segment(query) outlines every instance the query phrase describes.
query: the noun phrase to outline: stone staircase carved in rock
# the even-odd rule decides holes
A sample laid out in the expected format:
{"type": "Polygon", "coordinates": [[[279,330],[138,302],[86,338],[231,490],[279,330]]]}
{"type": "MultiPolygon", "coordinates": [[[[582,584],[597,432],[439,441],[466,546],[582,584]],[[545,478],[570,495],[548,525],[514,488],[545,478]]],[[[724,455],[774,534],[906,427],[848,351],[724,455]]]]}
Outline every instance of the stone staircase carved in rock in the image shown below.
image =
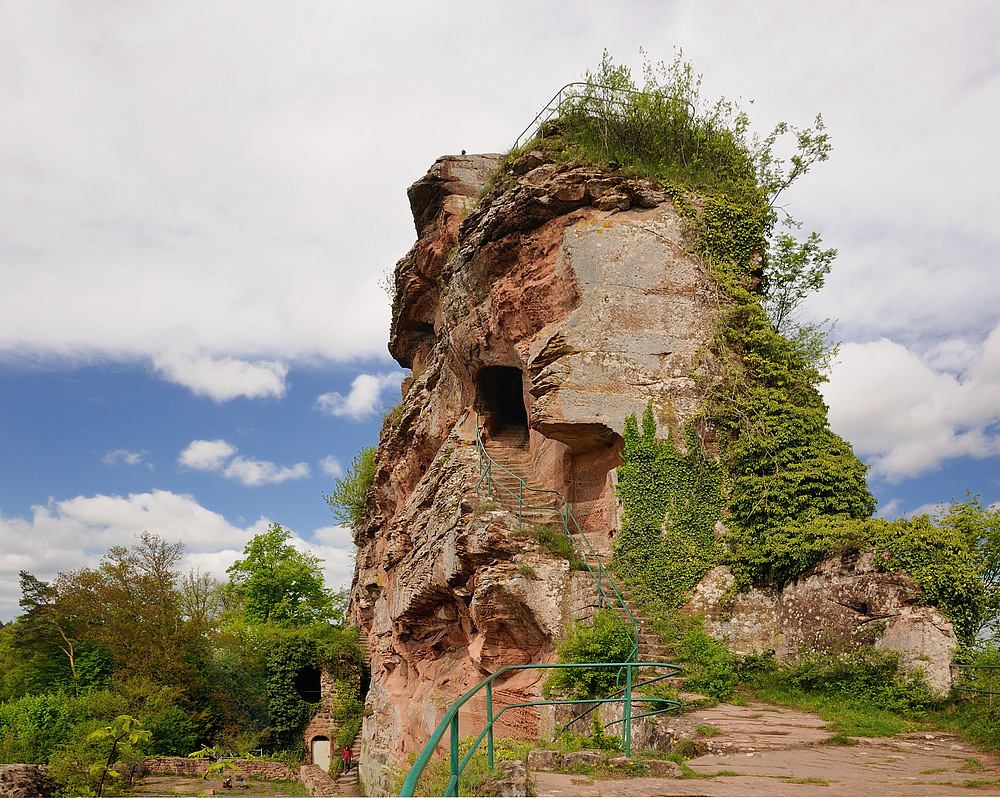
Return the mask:
{"type": "MultiPolygon", "coordinates": [[[[497,484],[492,486],[491,494],[495,500],[511,513],[520,517],[522,526],[546,525],[561,535],[564,527],[560,506],[561,501],[555,492],[537,493],[539,481],[527,444],[529,439],[524,431],[504,431],[483,438],[484,449],[493,461],[503,467],[491,469],[490,478],[497,484]],[[537,490],[524,493],[524,485],[537,490]],[[519,496],[527,506],[522,507],[519,496]]],[[[628,625],[634,620],[637,627],[638,661],[669,663],[670,648],[663,645],[650,620],[635,601],[631,598],[627,589],[619,586],[624,606],[615,601],[607,602],[628,625]]],[[[594,580],[579,580],[574,587],[577,592],[574,610],[575,620],[588,621],[601,604],[598,586],[594,580]]],[[[584,562],[596,573],[606,574],[611,562],[611,556],[590,545],[581,531],[572,528],[571,537],[584,562]]],[[[671,677],[665,683],[678,689],[683,683],[683,677],[671,677]]],[[[650,668],[648,672],[640,672],[642,677],[653,677],[657,675],[650,668]]]]}

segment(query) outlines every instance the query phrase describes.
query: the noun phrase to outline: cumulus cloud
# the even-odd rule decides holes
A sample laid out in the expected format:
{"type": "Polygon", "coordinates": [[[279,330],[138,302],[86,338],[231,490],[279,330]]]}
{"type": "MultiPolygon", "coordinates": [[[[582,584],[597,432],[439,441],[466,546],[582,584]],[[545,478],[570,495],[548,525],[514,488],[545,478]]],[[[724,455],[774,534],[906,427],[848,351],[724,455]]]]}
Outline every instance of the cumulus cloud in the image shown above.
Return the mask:
{"type": "Polygon", "coordinates": [[[224,440],[194,440],[183,450],[178,458],[178,463],[182,466],[198,470],[216,472],[229,479],[241,482],[244,486],[256,486],[266,484],[279,484],[286,481],[310,477],[311,472],[307,463],[300,463],[286,467],[279,466],[274,463],[235,455],[239,448],[224,440]]]}
{"type": "Polygon", "coordinates": [[[255,398],[282,397],[286,390],[286,376],[289,368],[283,363],[276,361],[248,361],[231,357],[215,358],[204,356],[195,357],[174,353],[167,353],[154,357],[154,366],[166,379],[190,389],[194,394],[209,397],[219,403],[239,397],[255,398]]]}
{"type": "Polygon", "coordinates": [[[323,474],[336,478],[341,478],[344,474],[344,468],[338,459],[331,455],[324,458],[320,461],[320,467],[323,474]]]}
{"type": "Polygon", "coordinates": [[[400,384],[402,372],[393,373],[372,375],[368,374],[359,375],[353,380],[350,391],[346,397],[337,392],[328,392],[317,397],[314,408],[326,414],[333,416],[346,416],[355,420],[361,420],[374,414],[377,410],[381,392],[385,389],[400,384]]]}
{"type": "Polygon", "coordinates": [[[287,467],[280,467],[270,461],[262,461],[239,456],[232,459],[222,472],[223,476],[236,480],[247,486],[255,486],[265,484],[277,484],[290,480],[310,477],[310,469],[307,463],[300,463],[287,467]]]}
{"type": "Polygon", "coordinates": [[[934,470],[950,459],[965,456],[980,458],[1000,454],[1000,325],[988,337],[977,354],[971,354],[965,342],[938,346],[925,357],[887,338],[867,343],[845,343],[823,392],[830,409],[831,427],[852,442],[858,454],[871,462],[873,475],[893,484],[934,470]]]}
{"type": "MultiPolygon", "coordinates": [[[[124,449],[117,449],[107,451],[101,461],[107,465],[114,465],[121,463],[132,466],[142,464],[148,452],[144,450],[136,452],[124,449]]],[[[150,463],[145,463],[150,470],[153,470],[153,465],[150,463]]]]}
{"type": "Polygon", "coordinates": [[[221,470],[227,460],[237,451],[237,447],[220,438],[215,440],[194,440],[182,451],[178,459],[180,465],[197,470],[214,471],[221,470]]]}

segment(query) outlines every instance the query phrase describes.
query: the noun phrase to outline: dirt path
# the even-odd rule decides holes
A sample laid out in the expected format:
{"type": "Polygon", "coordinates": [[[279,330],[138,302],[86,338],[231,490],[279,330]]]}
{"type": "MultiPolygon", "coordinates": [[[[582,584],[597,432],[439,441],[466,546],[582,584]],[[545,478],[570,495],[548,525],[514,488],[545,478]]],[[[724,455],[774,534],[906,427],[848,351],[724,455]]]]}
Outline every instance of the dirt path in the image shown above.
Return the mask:
{"type": "Polygon", "coordinates": [[[897,796],[1000,795],[1000,757],[977,751],[954,736],[935,732],[907,734],[892,738],[859,738],[855,746],[822,744],[830,735],[819,716],[755,703],[745,707],[722,705],[694,712],[677,719],[678,733],[697,726],[712,727],[721,733],[699,738],[712,752],[688,761],[687,765],[706,778],[680,779],[641,778],[613,780],[543,772],[531,773],[538,796],[767,796],[897,796]],[[721,771],[735,775],[712,775],[721,771]]]}

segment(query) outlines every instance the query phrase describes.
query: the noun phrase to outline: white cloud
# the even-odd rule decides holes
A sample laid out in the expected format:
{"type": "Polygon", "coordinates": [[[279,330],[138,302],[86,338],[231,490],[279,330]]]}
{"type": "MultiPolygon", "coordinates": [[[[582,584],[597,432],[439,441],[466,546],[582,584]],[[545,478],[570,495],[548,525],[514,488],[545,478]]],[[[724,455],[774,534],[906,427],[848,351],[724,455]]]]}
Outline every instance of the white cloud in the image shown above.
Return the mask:
{"type": "Polygon", "coordinates": [[[178,459],[180,465],[197,470],[214,471],[221,470],[228,459],[237,452],[237,447],[220,438],[215,440],[194,440],[182,451],[178,459]]]}
{"type": "Polygon", "coordinates": [[[931,354],[929,363],[907,348],[886,338],[865,344],[845,343],[823,392],[830,409],[831,427],[852,442],[858,454],[872,462],[873,475],[892,483],[940,468],[948,460],[964,456],[979,458],[1000,454],[1000,435],[996,426],[1000,420],[1000,325],[985,340],[978,355],[971,356],[965,342],[937,347],[931,354]],[[970,363],[960,374],[945,369],[962,363],[970,363]],[[942,352],[958,353],[958,357],[942,356],[942,352]]]}
{"type": "Polygon", "coordinates": [[[344,469],[342,465],[336,457],[331,455],[324,458],[320,461],[320,468],[325,475],[337,478],[343,477],[344,473],[344,469]]]}
{"type": "MultiPolygon", "coordinates": [[[[225,582],[227,568],[242,555],[243,548],[252,537],[267,530],[271,520],[263,517],[245,528],[231,524],[221,515],[202,506],[190,495],[155,490],[151,492],[124,496],[96,495],[32,506],[32,515],[29,519],[0,517],[0,620],[6,621],[20,613],[18,571],[23,569],[46,581],[53,579],[58,572],[96,566],[109,547],[134,545],[138,534],[148,531],[169,542],[183,542],[186,554],[179,568],[183,573],[194,566],[225,582]]],[[[350,531],[340,527],[326,527],[314,531],[311,543],[293,531],[291,541],[301,551],[309,551],[326,560],[322,566],[328,586],[336,589],[350,582],[353,572],[354,547],[350,531]]]]}
{"type": "Polygon", "coordinates": [[[197,395],[207,396],[217,402],[227,401],[241,396],[249,398],[282,397],[286,390],[285,379],[289,368],[284,364],[276,361],[248,361],[230,357],[214,358],[207,356],[192,357],[176,353],[165,353],[154,358],[154,366],[167,380],[185,386],[197,395]]]}
{"type": "Polygon", "coordinates": [[[289,467],[280,467],[271,462],[245,458],[239,456],[232,459],[222,472],[223,476],[236,480],[247,486],[255,486],[265,484],[279,484],[288,480],[306,478],[310,476],[309,465],[303,462],[289,467]]]}
{"type": "MultiPolygon", "coordinates": [[[[149,453],[144,450],[136,452],[124,449],[117,449],[107,451],[101,461],[107,465],[114,465],[118,463],[124,463],[132,466],[142,464],[146,455],[149,453]]],[[[146,463],[149,470],[153,470],[153,465],[150,463],[146,463]]]]}
{"type": "Polygon", "coordinates": [[[353,579],[356,549],[351,530],[342,526],[319,528],[312,533],[312,543],[303,543],[312,553],[324,560],[322,565],[326,586],[336,591],[343,587],[349,587],[353,579]]]}
{"type": "Polygon", "coordinates": [[[337,392],[328,392],[317,397],[314,407],[324,413],[333,416],[346,416],[355,420],[360,420],[374,414],[378,408],[379,397],[384,389],[398,385],[403,377],[401,372],[374,375],[366,374],[358,375],[352,383],[350,392],[346,397],[337,392]]]}
{"type": "Polygon", "coordinates": [[[293,466],[281,467],[272,462],[238,456],[233,457],[238,450],[236,446],[221,439],[216,440],[194,440],[181,453],[178,459],[180,465],[198,470],[217,472],[226,478],[241,482],[244,486],[256,486],[266,484],[279,484],[286,481],[310,477],[310,469],[307,463],[298,463],[293,466]]]}

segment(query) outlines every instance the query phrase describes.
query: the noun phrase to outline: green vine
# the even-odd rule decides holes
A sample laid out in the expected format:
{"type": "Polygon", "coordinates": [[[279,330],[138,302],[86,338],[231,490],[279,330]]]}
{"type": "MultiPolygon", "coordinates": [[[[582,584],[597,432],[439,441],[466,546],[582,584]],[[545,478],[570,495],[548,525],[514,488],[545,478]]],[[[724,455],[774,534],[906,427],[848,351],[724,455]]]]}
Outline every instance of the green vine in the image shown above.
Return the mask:
{"type": "Polygon", "coordinates": [[[651,402],[643,415],[641,434],[634,414],[626,419],[624,433],[625,446],[618,478],[618,493],[624,507],[623,528],[615,549],[615,567],[634,591],[672,606],[679,606],[708,569],[719,562],[722,553],[712,529],[724,514],[727,478],[719,463],[707,457],[693,426],[684,427],[685,445],[683,452],[675,445],[671,431],[663,442],[656,440],[656,423],[651,402]]]}

